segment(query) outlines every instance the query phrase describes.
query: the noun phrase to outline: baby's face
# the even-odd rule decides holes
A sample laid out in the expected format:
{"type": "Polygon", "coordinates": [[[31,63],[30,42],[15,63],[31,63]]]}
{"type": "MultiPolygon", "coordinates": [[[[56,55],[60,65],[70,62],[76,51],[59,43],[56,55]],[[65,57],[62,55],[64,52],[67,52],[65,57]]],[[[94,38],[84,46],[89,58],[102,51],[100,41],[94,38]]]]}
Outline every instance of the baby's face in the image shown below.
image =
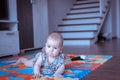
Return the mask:
{"type": "Polygon", "coordinates": [[[48,39],[46,43],[45,50],[46,54],[47,54],[52,57],[56,57],[59,56],[59,55],[62,51],[62,47],[60,45],[60,41],[59,40],[55,40],[50,38],[51,39],[48,39]]]}

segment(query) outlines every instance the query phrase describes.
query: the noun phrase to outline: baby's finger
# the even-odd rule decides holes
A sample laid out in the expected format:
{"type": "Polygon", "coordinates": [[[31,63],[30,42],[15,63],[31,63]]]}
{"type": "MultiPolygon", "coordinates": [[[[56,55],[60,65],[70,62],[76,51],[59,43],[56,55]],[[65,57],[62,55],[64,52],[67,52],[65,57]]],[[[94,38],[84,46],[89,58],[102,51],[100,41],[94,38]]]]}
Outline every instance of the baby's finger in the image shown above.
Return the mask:
{"type": "Polygon", "coordinates": [[[43,76],[44,75],[38,74],[33,75],[36,77],[34,78],[39,78],[43,76]]]}
{"type": "Polygon", "coordinates": [[[36,78],[35,75],[32,75],[32,79],[35,79],[36,78]]]}

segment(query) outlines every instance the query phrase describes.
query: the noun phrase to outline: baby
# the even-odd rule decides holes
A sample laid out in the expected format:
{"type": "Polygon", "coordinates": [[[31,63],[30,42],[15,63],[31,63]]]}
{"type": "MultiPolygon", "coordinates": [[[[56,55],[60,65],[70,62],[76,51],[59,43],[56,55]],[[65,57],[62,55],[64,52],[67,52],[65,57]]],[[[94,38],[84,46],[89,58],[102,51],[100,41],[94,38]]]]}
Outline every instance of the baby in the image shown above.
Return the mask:
{"type": "Polygon", "coordinates": [[[39,77],[44,75],[49,74],[53,75],[55,77],[63,77],[62,74],[64,73],[65,65],[65,61],[64,63],[65,59],[65,55],[62,53],[63,47],[63,38],[61,34],[57,32],[54,32],[50,34],[47,39],[45,46],[44,51],[37,53],[37,56],[36,54],[35,58],[29,60],[25,58],[21,58],[18,60],[17,60],[16,64],[22,63],[29,67],[33,67],[33,69],[35,77],[39,77]]]}

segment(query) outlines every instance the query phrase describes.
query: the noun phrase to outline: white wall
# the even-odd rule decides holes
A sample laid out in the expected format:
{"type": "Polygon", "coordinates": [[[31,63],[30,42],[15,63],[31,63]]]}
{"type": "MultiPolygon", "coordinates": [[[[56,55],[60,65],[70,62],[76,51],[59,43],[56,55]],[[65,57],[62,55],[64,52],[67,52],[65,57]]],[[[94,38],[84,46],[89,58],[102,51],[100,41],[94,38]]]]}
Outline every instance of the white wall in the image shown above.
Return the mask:
{"type": "Polygon", "coordinates": [[[112,16],[111,12],[112,12],[110,8],[109,12],[110,11],[107,15],[106,19],[103,26],[101,31],[102,33],[106,33],[110,34],[109,37],[110,38],[112,38],[112,18],[111,14],[112,16]]]}
{"type": "Polygon", "coordinates": [[[48,34],[48,28],[49,30],[48,25],[48,7],[47,0],[34,0],[36,1],[32,2],[33,12],[33,23],[34,29],[33,27],[34,31],[34,48],[37,48],[44,47],[48,34]]]}
{"type": "Polygon", "coordinates": [[[34,29],[33,27],[34,31],[34,48],[36,48],[43,47],[45,44],[47,37],[49,33],[56,30],[57,28],[57,26],[62,20],[66,15],[67,12],[69,12],[69,10],[72,6],[73,2],[73,0],[30,0],[33,2],[31,2],[33,10],[33,23],[34,29]]]}
{"type": "Polygon", "coordinates": [[[110,11],[107,17],[107,21],[105,22],[104,27],[102,30],[104,30],[101,32],[110,33],[111,33],[111,37],[115,37],[120,38],[120,1],[118,0],[110,0],[112,1],[111,4],[110,11]]]}
{"type": "Polygon", "coordinates": [[[116,10],[117,12],[116,8],[116,0],[115,1],[113,0],[112,0],[111,4],[111,8],[112,12],[111,10],[112,16],[112,35],[113,37],[117,37],[117,24],[116,26],[117,19],[116,10]]]}
{"type": "MultiPolygon", "coordinates": [[[[17,12],[17,7],[14,6],[18,6],[16,4],[16,0],[8,0],[8,7],[9,9],[8,10],[9,20],[17,22],[17,13],[16,10],[17,12]]],[[[18,24],[13,24],[15,25],[11,25],[10,29],[13,31],[18,31],[18,24]]],[[[9,24],[9,26],[10,26],[10,25],[9,24]]]]}
{"type": "Polygon", "coordinates": [[[117,10],[116,15],[118,16],[117,19],[117,35],[120,40],[120,0],[116,0],[116,4],[117,10]]]}
{"type": "Polygon", "coordinates": [[[48,6],[49,20],[49,32],[51,32],[55,30],[57,30],[57,26],[61,23],[62,19],[66,17],[66,12],[67,14],[70,10],[70,8],[72,8],[74,1],[75,0],[48,0],[48,6]]]}
{"type": "Polygon", "coordinates": [[[112,36],[115,37],[119,38],[120,40],[120,1],[118,0],[112,0],[111,5],[112,7],[111,8],[112,20],[111,24],[112,22],[112,36]]]}

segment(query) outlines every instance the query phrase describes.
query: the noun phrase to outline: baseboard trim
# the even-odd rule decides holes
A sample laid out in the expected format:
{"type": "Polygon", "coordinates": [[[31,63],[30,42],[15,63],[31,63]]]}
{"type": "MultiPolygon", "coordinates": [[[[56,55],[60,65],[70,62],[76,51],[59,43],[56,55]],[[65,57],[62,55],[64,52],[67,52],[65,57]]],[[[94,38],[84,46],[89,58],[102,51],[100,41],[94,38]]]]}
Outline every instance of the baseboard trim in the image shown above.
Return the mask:
{"type": "Polygon", "coordinates": [[[43,48],[41,47],[39,48],[29,48],[20,50],[20,53],[24,53],[32,51],[39,50],[43,48]]]}
{"type": "Polygon", "coordinates": [[[112,39],[117,39],[117,37],[112,37],[112,39]]]}

